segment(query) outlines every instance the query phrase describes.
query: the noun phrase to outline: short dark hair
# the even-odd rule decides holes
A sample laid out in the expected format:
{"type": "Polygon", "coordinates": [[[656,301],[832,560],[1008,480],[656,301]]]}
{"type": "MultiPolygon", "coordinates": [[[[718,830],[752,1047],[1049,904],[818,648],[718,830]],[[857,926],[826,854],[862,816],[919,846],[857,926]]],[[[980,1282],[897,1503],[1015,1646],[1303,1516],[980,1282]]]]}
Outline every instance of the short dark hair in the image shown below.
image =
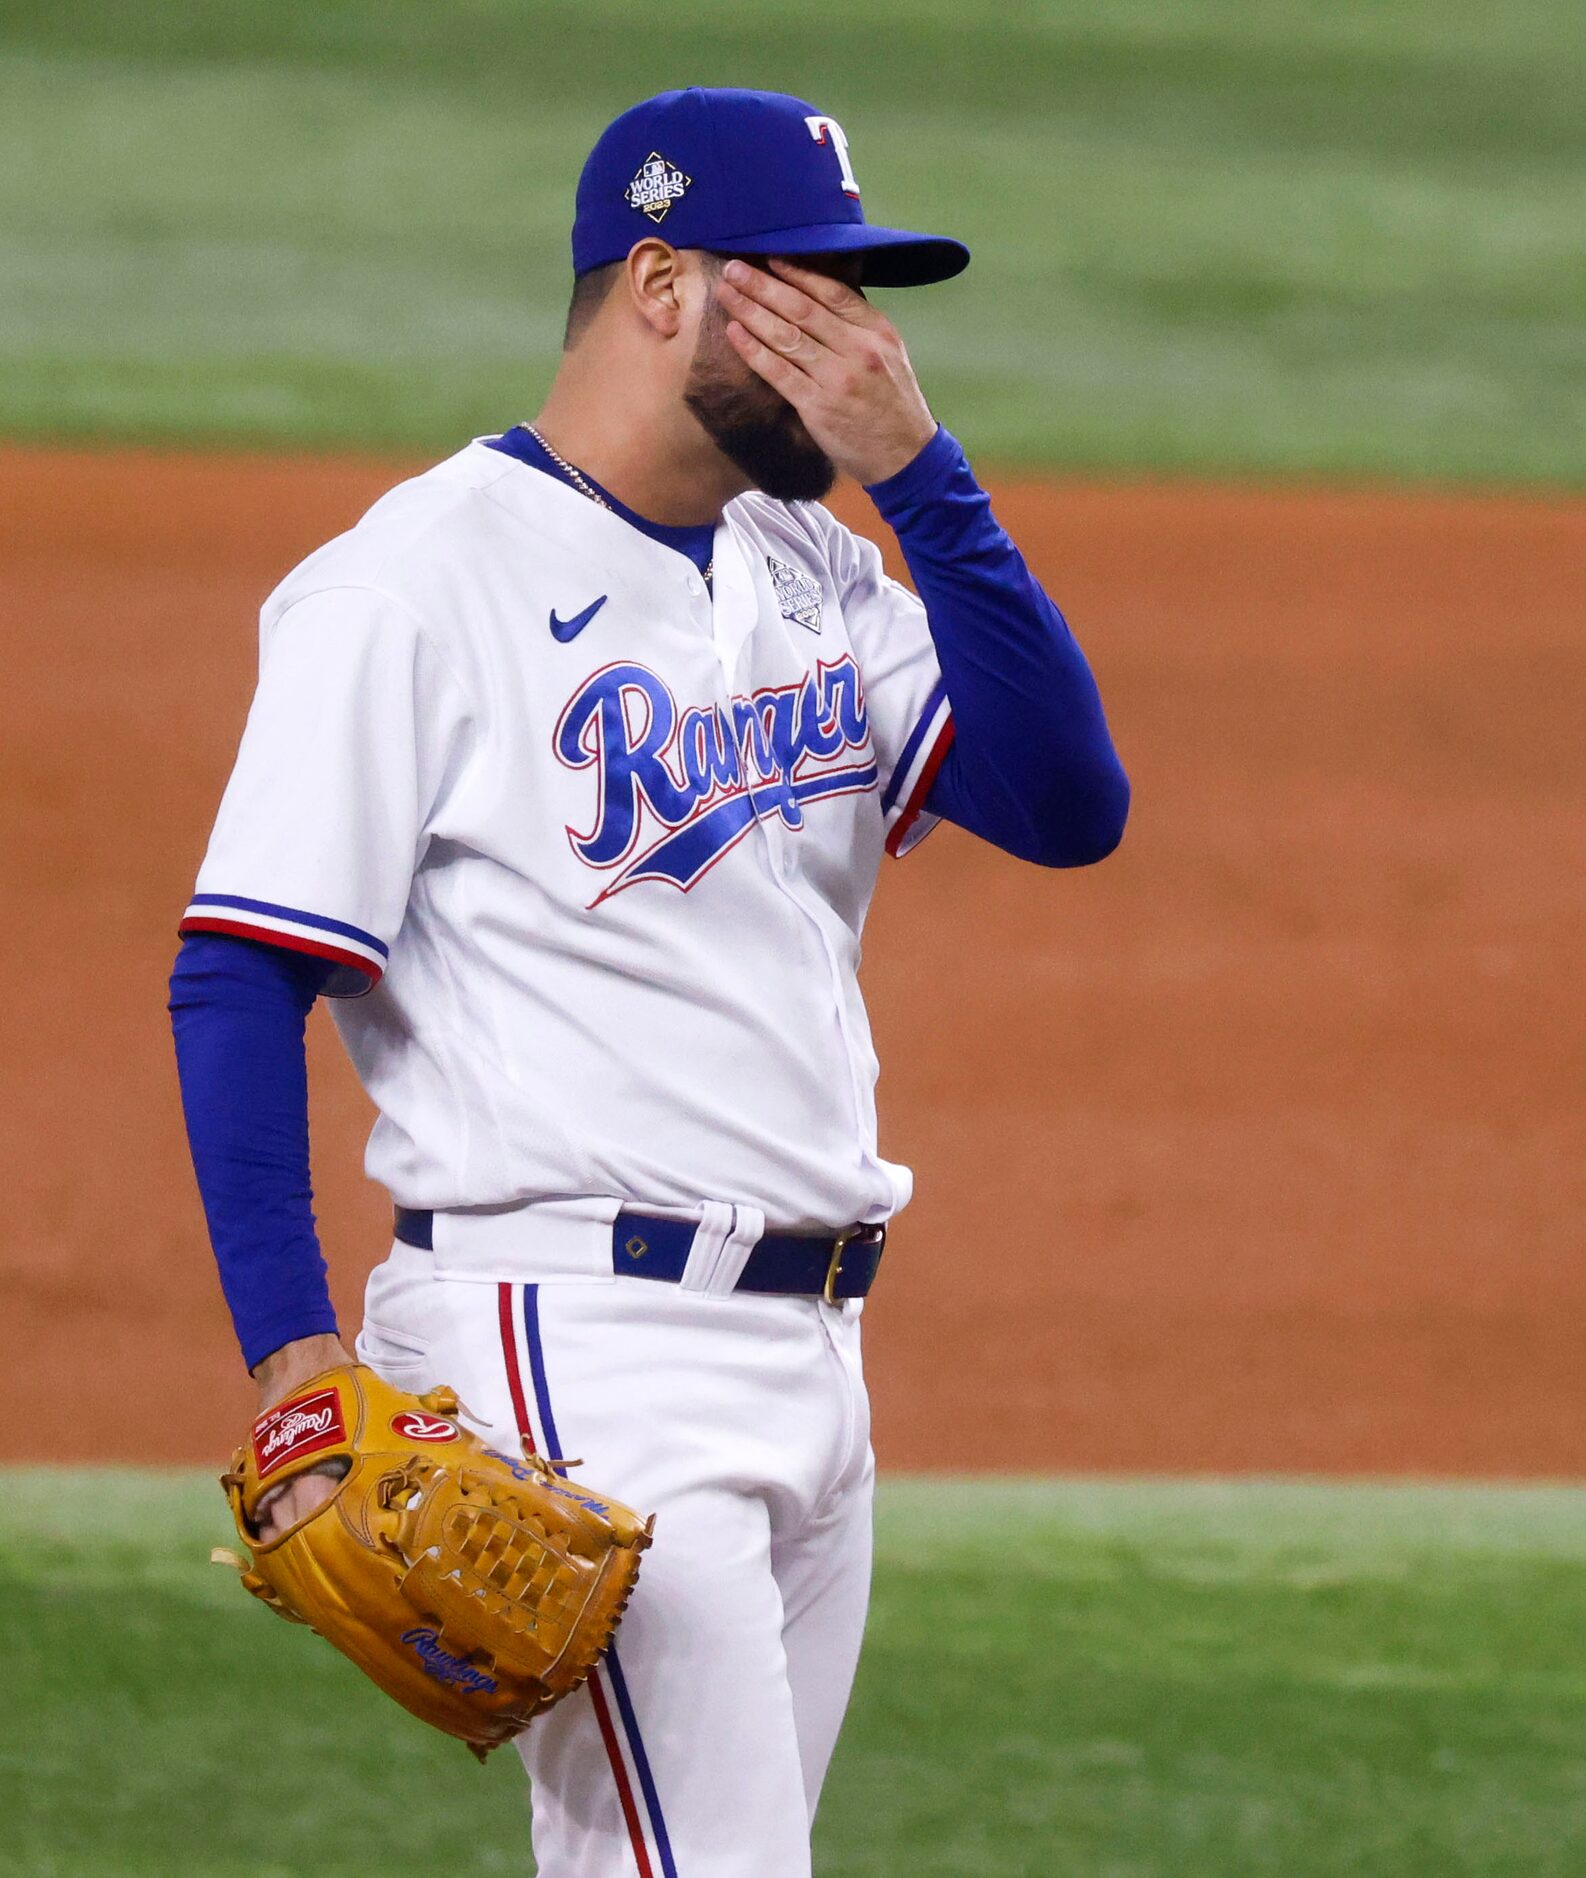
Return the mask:
{"type": "Polygon", "coordinates": [[[622,262],[613,262],[589,270],[575,278],[567,314],[564,335],[564,350],[572,347],[581,336],[608,295],[622,266],[622,262]]]}

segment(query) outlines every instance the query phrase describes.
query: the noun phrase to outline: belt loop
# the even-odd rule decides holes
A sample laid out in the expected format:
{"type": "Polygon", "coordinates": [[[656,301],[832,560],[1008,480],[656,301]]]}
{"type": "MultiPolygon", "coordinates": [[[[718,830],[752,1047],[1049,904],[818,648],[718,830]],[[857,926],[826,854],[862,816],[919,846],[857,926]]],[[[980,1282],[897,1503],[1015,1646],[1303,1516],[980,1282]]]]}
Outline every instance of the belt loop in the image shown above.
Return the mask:
{"type": "Polygon", "coordinates": [[[717,1288],[714,1281],[721,1254],[733,1224],[732,1209],[726,1203],[704,1202],[702,1206],[686,1264],[678,1283],[683,1290],[710,1292],[717,1288]]]}
{"type": "Polygon", "coordinates": [[[749,1257],[765,1234],[766,1228],[765,1216],[763,1210],[747,1205],[735,1205],[733,1227],[723,1247],[717,1273],[717,1288],[730,1293],[735,1289],[749,1257]]]}
{"type": "Polygon", "coordinates": [[[681,1288],[718,1295],[732,1294],[751,1251],[764,1234],[764,1213],[758,1208],[708,1201],[702,1208],[689,1258],[680,1282],[681,1288]]]}

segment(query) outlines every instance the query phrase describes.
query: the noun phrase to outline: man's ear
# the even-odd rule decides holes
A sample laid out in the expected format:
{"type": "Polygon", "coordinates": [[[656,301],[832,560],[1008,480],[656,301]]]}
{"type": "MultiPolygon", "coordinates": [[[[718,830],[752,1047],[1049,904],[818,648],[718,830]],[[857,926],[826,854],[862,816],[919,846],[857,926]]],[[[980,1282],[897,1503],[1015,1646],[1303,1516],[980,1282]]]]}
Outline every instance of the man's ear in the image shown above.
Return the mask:
{"type": "Polygon", "coordinates": [[[630,251],[625,262],[625,280],[630,300],[638,314],[658,337],[671,338],[677,335],[684,318],[681,256],[669,244],[656,236],[639,241],[630,251]]]}

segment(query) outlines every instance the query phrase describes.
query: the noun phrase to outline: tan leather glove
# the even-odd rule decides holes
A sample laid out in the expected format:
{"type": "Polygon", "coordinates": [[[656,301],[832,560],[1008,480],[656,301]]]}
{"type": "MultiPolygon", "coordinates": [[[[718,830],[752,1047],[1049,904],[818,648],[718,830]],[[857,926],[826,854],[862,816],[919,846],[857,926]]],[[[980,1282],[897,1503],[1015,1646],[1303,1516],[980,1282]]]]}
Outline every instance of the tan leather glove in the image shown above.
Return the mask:
{"type": "Polygon", "coordinates": [[[467,1744],[481,1758],[583,1682],[610,1641],[633,1587],[654,1522],[561,1476],[532,1451],[523,1459],[489,1448],[457,1420],[458,1400],[449,1388],[409,1397],[360,1364],[328,1370],[261,1415],[222,1482],[249,1559],[216,1552],[241,1571],[243,1585],[285,1618],[309,1624],[410,1712],[467,1744]],[[257,1508],[272,1489],[315,1467],[342,1473],[332,1497],[267,1544],[258,1538],[257,1508]]]}

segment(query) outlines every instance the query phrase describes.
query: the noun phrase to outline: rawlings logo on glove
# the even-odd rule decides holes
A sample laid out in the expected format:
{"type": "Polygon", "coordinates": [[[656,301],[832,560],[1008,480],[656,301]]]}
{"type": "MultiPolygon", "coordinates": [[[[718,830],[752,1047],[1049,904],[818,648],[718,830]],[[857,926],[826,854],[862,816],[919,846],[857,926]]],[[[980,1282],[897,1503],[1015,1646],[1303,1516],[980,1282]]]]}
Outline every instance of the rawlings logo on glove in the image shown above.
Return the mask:
{"type": "Polygon", "coordinates": [[[439,1681],[485,1692],[494,1691],[498,1686],[495,1679],[472,1667],[441,1647],[437,1632],[430,1628],[417,1627],[404,1633],[401,1641],[415,1650],[427,1673],[439,1681]]]}
{"type": "Polygon", "coordinates": [[[448,1443],[459,1439],[459,1431],[455,1425],[440,1418],[410,1411],[405,1411],[392,1418],[391,1425],[393,1432],[409,1440],[432,1443],[448,1443]]]}
{"type": "Polygon", "coordinates": [[[490,1449],[457,1422],[457,1398],[444,1388],[415,1399],[392,1388],[366,1366],[330,1370],[258,1418],[223,1482],[249,1561],[218,1553],[241,1570],[243,1586],[281,1615],[310,1625],[411,1712],[466,1743],[481,1758],[583,1682],[608,1645],[632,1590],[653,1525],[619,1503],[564,1482],[532,1451],[523,1462],[490,1449]],[[331,1495],[310,1514],[267,1543],[258,1536],[259,1505],[295,1475],[327,1466],[341,1475],[331,1495]]]}
{"type": "Polygon", "coordinates": [[[271,1409],[255,1421],[252,1432],[254,1461],[260,1480],[267,1478],[295,1459],[335,1445],[346,1439],[337,1392],[333,1389],[296,1396],[271,1409]]]}

